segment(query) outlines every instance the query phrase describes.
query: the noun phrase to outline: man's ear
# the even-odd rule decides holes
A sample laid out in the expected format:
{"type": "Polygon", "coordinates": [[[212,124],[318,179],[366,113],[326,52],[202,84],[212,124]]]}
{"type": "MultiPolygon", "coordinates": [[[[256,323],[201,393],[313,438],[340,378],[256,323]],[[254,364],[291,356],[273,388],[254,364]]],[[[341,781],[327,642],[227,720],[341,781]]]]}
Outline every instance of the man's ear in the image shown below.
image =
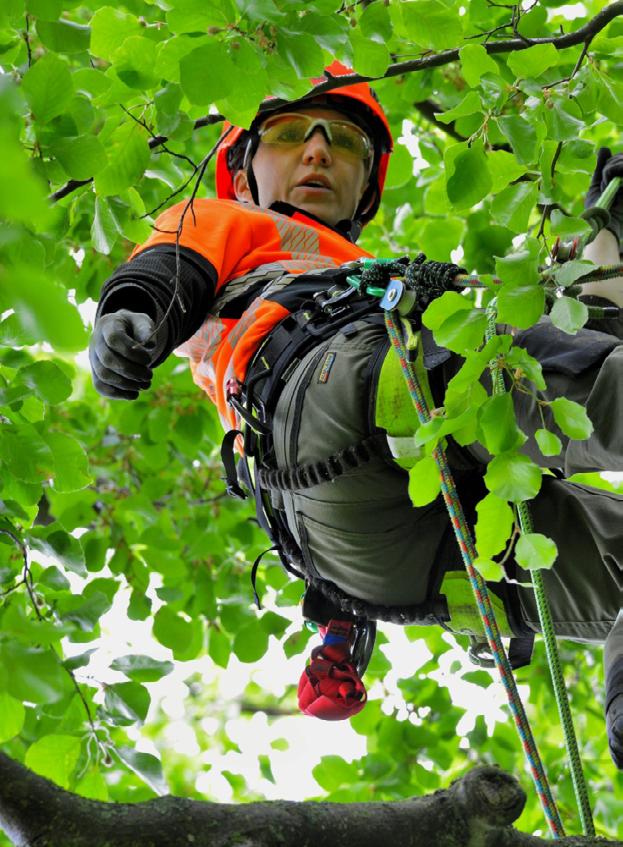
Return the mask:
{"type": "Polygon", "coordinates": [[[253,202],[252,192],[251,192],[246,171],[242,170],[238,170],[233,177],[233,185],[235,194],[237,199],[243,202],[253,202]]]}

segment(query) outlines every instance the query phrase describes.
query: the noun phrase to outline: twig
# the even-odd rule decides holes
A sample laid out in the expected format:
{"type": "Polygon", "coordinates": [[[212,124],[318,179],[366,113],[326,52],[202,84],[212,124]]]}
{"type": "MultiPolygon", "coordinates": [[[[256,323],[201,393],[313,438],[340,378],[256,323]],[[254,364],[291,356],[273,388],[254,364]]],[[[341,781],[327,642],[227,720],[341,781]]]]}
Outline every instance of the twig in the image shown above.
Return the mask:
{"type": "MultiPolygon", "coordinates": [[[[62,187],[50,195],[48,199],[52,204],[64,198],[78,189],[93,182],[93,178],[89,178],[85,180],[70,180],[62,187]]],[[[194,129],[198,129],[225,121],[224,115],[219,114],[205,116],[196,120],[194,124],[194,129]]],[[[148,140],[148,145],[151,150],[163,145],[168,141],[168,137],[164,136],[154,136],[148,140]]]]}
{"type": "Polygon", "coordinates": [[[159,146],[163,151],[174,157],[188,162],[196,172],[197,166],[187,155],[176,153],[166,147],[167,137],[163,136],[154,136],[153,131],[144,120],[136,117],[126,107],[121,104],[122,110],[133,120],[150,134],[148,145],[151,150],[159,146]]]}
{"type": "Polygon", "coordinates": [[[193,191],[182,212],[176,232],[175,248],[176,270],[174,288],[170,303],[160,321],[151,334],[150,338],[154,337],[158,331],[166,321],[176,299],[177,299],[183,314],[186,310],[179,294],[181,272],[180,249],[180,240],[186,216],[190,208],[193,218],[193,223],[197,224],[194,212],[194,201],[208,164],[222,143],[232,131],[234,127],[230,126],[220,137],[205,157],[199,167],[193,191]]]}
{"type": "Polygon", "coordinates": [[[30,21],[29,14],[25,14],[25,31],[23,35],[27,50],[28,62],[29,69],[32,65],[32,52],[30,43],[29,30],[29,25],[30,21]]]}
{"type": "MultiPolygon", "coordinates": [[[[25,543],[14,532],[0,527],[0,533],[9,537],[19,548],[22,554],[23,564],[22,580],[18,585],[25,585],[30,600],[37,619],[41,622],[45,620],[41,612],[35,595],[32,577],[28,560],[28,549],[25,543]]],[[[86,712],[88,721],[95,736],[96,736],[96,731],[93,719],[87,701],[76,680],[71,670],[70,670],[62,664],[61,658],[51,645],[50,648],[65,671],[69,676],[78,695],[82,702],[86,712]]],[[[18,587],[16,584],[12,590],[18,587]]]]}

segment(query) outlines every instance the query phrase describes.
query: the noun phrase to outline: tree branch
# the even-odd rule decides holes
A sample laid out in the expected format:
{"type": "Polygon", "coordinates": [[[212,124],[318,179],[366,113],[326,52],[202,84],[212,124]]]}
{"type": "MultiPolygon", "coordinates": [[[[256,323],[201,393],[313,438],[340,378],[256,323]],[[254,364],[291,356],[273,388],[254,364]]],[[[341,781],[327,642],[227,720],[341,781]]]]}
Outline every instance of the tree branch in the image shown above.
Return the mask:
{"type": "MultiPolygon", "coordinates": [[[[552,43],[559,50],[579,45],[591,40],[614,19],[623,14],[623,0],[619,0],[605,8],[580,29],[565,35],[531,39],[517,38],[488,43],[482,45],[490,55],[524,50],[532,46],[552,43]]],[[[378,81],[408,73],[443,66],[460,59],[458,47],[417,59],[394,64],[388,68],[384,75],[377,77],[363,76],[356,73],[337,77],[332,76],[310,90],[310,95],[323,93],[360,82],[378,81]]]]}
{"type": "MultiPolygon", "coordinates": [[[[616,17],[623,15],[623,0],[619,0],[602,10],[586,24],[574,32],[558,36],[528,39],[523,37],[484,43],[482,45],[490,55],[524,50],[532,46],[551,43],[559,50],[582,44],[587,44],[616,17]]],[[[360,82],[378,81],[409,73],[443,66],[459,60],[459,48],[454,48],[435,54],[431,54],[418,59],[392,64],[381,77],[366,76],[355,73],[337,77],[330,75],[326,80],[310,89],[308,96],[321,94],[360,82]]],[[[50,195],[49,200],[53,203],[59,201],[79,188],[92,182],[91,178],[86,180],[70,180],[62,187],[50,195]]],[[[195,121],[194,129],[225,120],[222,115],[209,115],[195,121]]],[[[166,136],[156,136],[149,140],[150,149],[163,145],[169,140],[166,136]]],[[[446,132],[459,140],[463,139],[444,126],[446,132]]],[[[417,109],[420,104],[414,104],[417,109]]]]}
{"type": "MultiPolygon", "coordinates": [[[[403,847],[420,847],[433,844],[437,847],[544,847],[551,842],[518,832],[510,826],[521,814],[527,797],[516,779],[491,766],[477,767],[446,790],[406,801],[339,804],[278,801],[237,805],[210,803],[169,796],[135,804],[117,804],[94,801],[66,792],[0,752],[0,825],[16,847],[190,847],[226,847],[234,843],[244,847],[296,847],[321,843],[325,847],[341,847],[350,842],[362,847],[376,847],[389,839],[403,847]]],[[[563,847],[602,847],[607,844],[623,846],[623,842],[589,838],[561,838],[556,842],[563,847]]]]}

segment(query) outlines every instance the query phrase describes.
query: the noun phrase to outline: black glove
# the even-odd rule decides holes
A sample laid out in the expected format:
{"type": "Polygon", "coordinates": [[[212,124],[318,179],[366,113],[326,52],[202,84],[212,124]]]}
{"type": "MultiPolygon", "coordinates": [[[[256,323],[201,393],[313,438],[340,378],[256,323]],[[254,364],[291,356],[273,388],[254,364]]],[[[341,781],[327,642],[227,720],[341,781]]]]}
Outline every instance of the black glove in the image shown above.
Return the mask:
{"type": "Polygon", "coordinates": [[[136,399],[140,391],[148,388],[152,379],[151,363],[155,361],[164,346],[167,329],[163,327],[154,334],[156,325],[153,319],[145,313],[137,313],[122,309],[102,316],[96,320],[89,348],[89,358],[91,363],[93,383],[96,389],[101,395],[111,398],[136,399]]]}
{"type": "MultiPolygon", "coordinates": [[[[611,180],[617,176],[623,177],[623,154],[619,153],[613,156],[609,148],[599,148],[596,165],[585,200],[585,208],[589,208],[595,204],[611,180]]],[[[623,226],[623,186],[618,191],[609,210],[610,220],[606,228],[612,232],[620,243],[623,226]]]]}

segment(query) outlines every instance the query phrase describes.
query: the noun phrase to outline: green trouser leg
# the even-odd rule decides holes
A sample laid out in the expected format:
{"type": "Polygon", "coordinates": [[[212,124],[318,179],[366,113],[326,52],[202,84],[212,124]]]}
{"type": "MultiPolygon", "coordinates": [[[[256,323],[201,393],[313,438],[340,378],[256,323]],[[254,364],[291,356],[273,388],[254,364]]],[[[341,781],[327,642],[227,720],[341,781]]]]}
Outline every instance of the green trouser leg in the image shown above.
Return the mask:
{"type": "Polygon", "coordinates": [[[610,753],[615,764],[619,769],[623,769],[623,610],[621,610],[605,644],[604,655],[605,680],[606,684],[605,696],[606,724],[610,753]]]}

